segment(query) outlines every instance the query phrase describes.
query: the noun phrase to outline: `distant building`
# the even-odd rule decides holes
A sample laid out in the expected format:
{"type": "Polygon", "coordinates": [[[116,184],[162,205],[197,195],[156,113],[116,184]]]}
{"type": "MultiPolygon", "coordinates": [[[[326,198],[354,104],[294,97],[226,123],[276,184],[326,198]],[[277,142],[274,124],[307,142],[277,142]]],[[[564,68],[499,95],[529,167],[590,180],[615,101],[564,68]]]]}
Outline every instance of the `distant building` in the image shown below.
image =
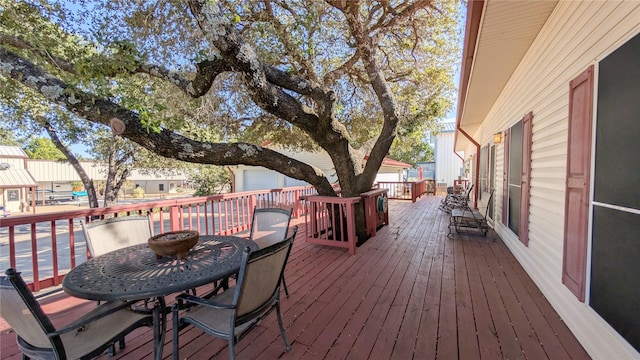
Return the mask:
{"type": "Polygon", "coordinates": [[[28,166],[27,155],[20,147],[14,146],[0,146],[0,207],[0,216],[13,212],[21,212],[26,202],[28,189],[39,186],[36,181],[27,168],[28,166]]]}
{"type": "MultiPolygon", "coordinates": [[[[437,184],[441,186],[453,186],[453,180],[458,179],[459,176],[463,178],[465,177],[463,170],[463,162],[461,157],[457,155],[454,151],[455,125],[455,121],[447,121],[442,123],[443,129],[436,135],[433,138],[435,165],[435,179],[437,184]]],[[[458,153],[463,156],[463,151],[458,153]]]]}
{"type": "MultiPolygon", "coordinates": [[[[263,167],[253,166],[239,165],[230,167],[233,174],[234,191],[236,192],[280,188],[294,186],[310,185],[306,182],[291,178],[272,170],[263,167]]],[[[334,183],[338,181],[332,161],[328,153],[324,152],[293,151],[284,149],[278,149],[276,150],[292,158],[317,167],[323,171],[330,183],[334,183]]],[[[391,159],[386,157],[376,176],[375,182],[382,181],[403,181],[403,176],[405,169],[411,168],[410,164],[405,163],[391,159]]]]}
{"type": "MultiPolygon", "coordinates": [[[[70,163],[48,160],[28,160],[28,164],[29,170],[37,182],[40,191],[72,191],[71,183],[75,181],[80,181],[80,177],[70,163]]],[[[134,182],[136,187],[142,187],[147,194],[163,194],[173,192],[186,181],[189,179],[186,173],[179,172],[168,175],[163,171],[144,171],[135,168],[127,178],[127,180],[134,182]]],[[[89,177],[95,181],[106,181],[107,168],[106,164],[89,161],[79,161],[82,167],[89,177]]]]}

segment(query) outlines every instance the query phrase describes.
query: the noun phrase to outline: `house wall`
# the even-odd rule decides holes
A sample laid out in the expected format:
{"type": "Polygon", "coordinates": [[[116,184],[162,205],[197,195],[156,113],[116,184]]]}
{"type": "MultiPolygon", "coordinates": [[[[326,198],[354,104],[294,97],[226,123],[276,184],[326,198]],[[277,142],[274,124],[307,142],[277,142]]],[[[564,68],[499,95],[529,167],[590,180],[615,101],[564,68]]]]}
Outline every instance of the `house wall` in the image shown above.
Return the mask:
{"type": "Polygon", "coordinates": [[[373,183],[386,181],[395,182],[399,182],[403,181],[403,174],[405,170],[386,166],[382,165],[379,170],[373,183]]]}
{"type": "MultiPolygon", "coordinates": [[[[308,185],[307,183],[299,180],[290,178],[275,171],[261,167],[251,166],[240,165],[231,167],[235,180],[235,192],[268,189],[295,186],[308,185]]],[[[289,157],[320,168],[331,183],[338,181],[332,161],[329,155],[325,152],[295,152],[283,149],[277,149],[277,151],[282,153],[289,157]]],[[[382,165],[379,170],[375,181],[402,181],[403,169],[402,167],[382,165]]]]}
{"type": "MultiPolygon", "coordinates": [[[[530,200],[529,244],[526,248],[513,232],[502,224],[502,182],[504,143],[496,147],[496,216],[495,229],[591,356],[595,359],[640,359],[640,355],[587,304],[579,301],[561,282],[562,275],[565,189],[567,154],[569,82],[591,65],[596,65],[595,85],[597,90],[597,62],[640,32],[640,1],[595,1],[561,1],[559,3],[493,106],[479,129],[472,136],[483,145],[489,143],[494,133],[505,130],[529,112],[533,112],[532,162],[530,200]]],[[[470,146],[465,149],[465,154],[475,153],[475,148],[470,146]]]]}
{"type": "Polygon", "coordinates": [[[23,211],[23,205],[27,198],[27,187],[22,185],[32,183],[33,179],[28,174],[28,169],[25,173],[27,155],[21,148],[12,146],[0,146],[0,164],[8,165],[7,170],[0,170],[4,172],[0,184],[0,216],[4,215],[6,211],[14,213],[23,211]],[[4,181],[12,179],[5,183],[4,181]]]}
{"type": "MultiPolygon", "coordinates": [[[[284,175],[272,170],[262,167],[240,165],[230,167],[234,173],[235,181],[235,192],[267,189],[306,185],[306,182],[302,182],[296,179],[289,178],[284,175]]],[[[284,149],[273,149],[287,156],[305,163],[314,165],[322,170],[331,183],[337,181],[333,164],[328,154],[324,152],[319,153],[303,152],[295,152],[284,149]]]]}

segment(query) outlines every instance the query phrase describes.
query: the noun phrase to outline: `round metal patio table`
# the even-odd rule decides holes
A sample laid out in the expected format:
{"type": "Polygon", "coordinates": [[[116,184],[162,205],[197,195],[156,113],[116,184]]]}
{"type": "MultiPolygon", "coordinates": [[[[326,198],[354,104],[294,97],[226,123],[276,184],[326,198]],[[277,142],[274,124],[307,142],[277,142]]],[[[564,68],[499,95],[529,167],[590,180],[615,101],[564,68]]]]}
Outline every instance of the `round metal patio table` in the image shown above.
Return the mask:
{"type": "Polygon", "coordinates": [[[165,296],[170,294],[188,290],[226,278],[239,271],[243,251],[247,246],[253,251],[258,249],[257,244],[250,240],[233,236],[221,236],[201,235],[198,242],[188,253],[184,259],[178,260],[174,257],[164,257],[158,260],[146,243],[119,249],[91,259],[71,270],[64,278],[62,284],[64,291],[72,296],[91,300],[108,301],[116,301],[139,300],[165,296]]]}

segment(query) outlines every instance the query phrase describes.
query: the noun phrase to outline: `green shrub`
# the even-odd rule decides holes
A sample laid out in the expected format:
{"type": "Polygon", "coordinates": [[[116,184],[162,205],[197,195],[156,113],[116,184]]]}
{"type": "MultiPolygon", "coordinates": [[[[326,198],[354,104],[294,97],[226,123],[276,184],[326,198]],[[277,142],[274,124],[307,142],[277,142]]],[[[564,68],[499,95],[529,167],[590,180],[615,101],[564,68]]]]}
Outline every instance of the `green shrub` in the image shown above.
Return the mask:
{"type": "Polygon", "coordinates": [[[134,198],[144,198],[145,192],[143,188],[142,187],[138,187],[133,190],[134,196],[134,198]]]}

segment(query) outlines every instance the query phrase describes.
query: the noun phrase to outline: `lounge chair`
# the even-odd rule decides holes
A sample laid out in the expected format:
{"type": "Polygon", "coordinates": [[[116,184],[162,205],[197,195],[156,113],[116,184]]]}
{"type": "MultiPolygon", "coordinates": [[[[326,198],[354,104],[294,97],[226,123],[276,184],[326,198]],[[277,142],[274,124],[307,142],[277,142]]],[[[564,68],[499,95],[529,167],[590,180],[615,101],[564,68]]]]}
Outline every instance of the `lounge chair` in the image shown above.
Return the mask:
{"type": "Polygon", "coordinates": [[[479,234],[485,237],[490,227],[487,222],[487,216],[489,207],[491,206],[494,194],[494,190],[492,188],[484,214],[480,213],[479,211],[470,209],[468,206],[455,208],[451,210],[451,215],[449,227],[449,232],[448,236],[452,236],[454,229],[456,233],[479,234]]]}

